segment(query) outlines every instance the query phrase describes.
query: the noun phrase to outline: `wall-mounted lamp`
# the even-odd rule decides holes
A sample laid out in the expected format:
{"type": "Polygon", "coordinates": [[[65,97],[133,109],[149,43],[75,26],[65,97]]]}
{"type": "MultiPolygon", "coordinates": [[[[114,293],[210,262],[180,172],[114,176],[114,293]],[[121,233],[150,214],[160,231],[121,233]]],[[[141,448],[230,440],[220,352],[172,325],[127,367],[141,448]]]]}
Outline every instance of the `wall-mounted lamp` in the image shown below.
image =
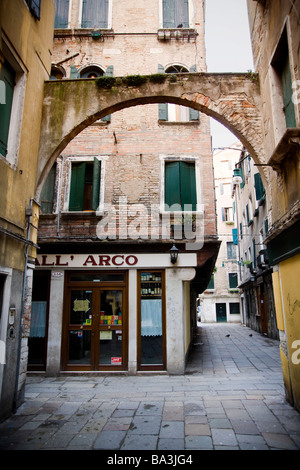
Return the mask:
{"type": "Polygon", "coordinates": [[[241,184],[243,180],[241,176],[240,169],[236,168],[234,169],[233,182],[235,184],[241,184]]]}
{"type": "Polygon", "coordinates": [[[177,262],[178,256],[178,251],[179,251],[177,247],[173,244],[172,248],[170,250],[170,255],[171,263],[174,264],[177,262]]]}

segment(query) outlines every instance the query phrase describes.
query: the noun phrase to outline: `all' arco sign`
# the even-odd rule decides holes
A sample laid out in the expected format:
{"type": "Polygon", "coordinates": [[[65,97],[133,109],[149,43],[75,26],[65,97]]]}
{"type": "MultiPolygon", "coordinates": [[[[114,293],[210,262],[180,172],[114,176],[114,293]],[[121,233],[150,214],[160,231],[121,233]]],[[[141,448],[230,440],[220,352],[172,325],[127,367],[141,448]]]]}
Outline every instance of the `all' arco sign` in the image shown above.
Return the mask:
{"type": "Polygon", "coordinates": [[[36,266],[41,267],[98,267],[96,266],[105,267],[135,266],[139,261],[137,256],[131,254],[127,255],[122,254],[110,255],[102,254],[96,255],[39,255],[36,260],[36,266]]]}

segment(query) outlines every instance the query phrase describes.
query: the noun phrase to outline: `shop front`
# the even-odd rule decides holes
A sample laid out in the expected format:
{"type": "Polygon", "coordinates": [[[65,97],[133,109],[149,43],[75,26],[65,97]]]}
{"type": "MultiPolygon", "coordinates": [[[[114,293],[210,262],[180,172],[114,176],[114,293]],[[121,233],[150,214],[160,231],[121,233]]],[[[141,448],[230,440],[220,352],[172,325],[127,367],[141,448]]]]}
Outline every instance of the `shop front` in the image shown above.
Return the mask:
{"type": "Polygon", "coordinates": [[[195,275],[196,253],[182,253],[175,267],[171,262],[168,253],[152,254],[138,254],[90,254],[66,255],[42,254],[37,257],[33,288],[31,328],[29,340],[29,370],[44,370],[49,375],[75,372],[114,372],[134,374],[140,371],[166,371],[170,373],[184,373],[186,356],[191,340],[191,316],[189,292],[189,284],[195,275]]]}

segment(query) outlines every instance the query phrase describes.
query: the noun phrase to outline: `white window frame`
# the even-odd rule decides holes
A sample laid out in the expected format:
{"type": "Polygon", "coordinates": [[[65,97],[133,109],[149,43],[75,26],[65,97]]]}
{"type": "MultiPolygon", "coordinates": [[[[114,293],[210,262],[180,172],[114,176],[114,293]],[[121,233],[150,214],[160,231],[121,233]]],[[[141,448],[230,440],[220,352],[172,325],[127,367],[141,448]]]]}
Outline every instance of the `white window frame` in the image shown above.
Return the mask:
{"type": "Polygon", "coordinates": [[[99,198],[99,203],[98,207],[96,211],[96,215],[104,215],[104,205],[105,183],[105,176],[106,162],[109,157],[107,156],[92,155],[86,156],[69,156],[66,158],[64,172],[64,176],[66,184],[65,186],[65,190],[62,213],[82,213],[82,211],[69,211],[69,202],[71,183],[72,163],[93,162],[96,157],[101,163],[100,187],[99,198]]]}

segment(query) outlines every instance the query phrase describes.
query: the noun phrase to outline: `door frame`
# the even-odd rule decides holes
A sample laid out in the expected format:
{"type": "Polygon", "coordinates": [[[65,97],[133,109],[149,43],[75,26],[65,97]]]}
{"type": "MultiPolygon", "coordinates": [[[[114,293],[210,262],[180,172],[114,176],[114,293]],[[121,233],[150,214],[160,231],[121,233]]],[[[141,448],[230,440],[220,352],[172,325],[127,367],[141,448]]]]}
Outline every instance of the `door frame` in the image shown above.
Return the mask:
{"type": "MultiPolygon", "coordinates": [[[[103,271],[99,270],[95,271],[81,271],[76,270],[72,271],[65,271],[65,279],[64,294],[62,328],[61,353],[61,371],[123,371],[128,369],[128,315],[129,311],[128,306],[128,271],[103,271]],[[91,365],[82,364],[76,365],[68,363],[69,341],[69,332],[71,328],[69,321],[71,294],[72,290],[91,290],[96,293],[99,312],[95,314],[97,322],[99,320],[98,326],[93,329],[93,323],[91,330],[100,335],[100,302],[101,290],[122,290],[123,294],[122,305],[123,310],[122,315],[122,365],[110,365],[99,364],[99,356],[96,352],[99,347],[99,340],[97,343],[97,335],[92,336],[91,343],[91,365]],[[124,275],[124,281],[102,281],[98,282],[90,281],[71,281],[70,276],[75,274],[99,276],[105,274],[122,274],[124,275]]],[[[119,329],[117,325],[106,329],[112,330],[119,329]]],[[[78,329],[78,325],[74,325],[74,330],[78,329]]]]}

